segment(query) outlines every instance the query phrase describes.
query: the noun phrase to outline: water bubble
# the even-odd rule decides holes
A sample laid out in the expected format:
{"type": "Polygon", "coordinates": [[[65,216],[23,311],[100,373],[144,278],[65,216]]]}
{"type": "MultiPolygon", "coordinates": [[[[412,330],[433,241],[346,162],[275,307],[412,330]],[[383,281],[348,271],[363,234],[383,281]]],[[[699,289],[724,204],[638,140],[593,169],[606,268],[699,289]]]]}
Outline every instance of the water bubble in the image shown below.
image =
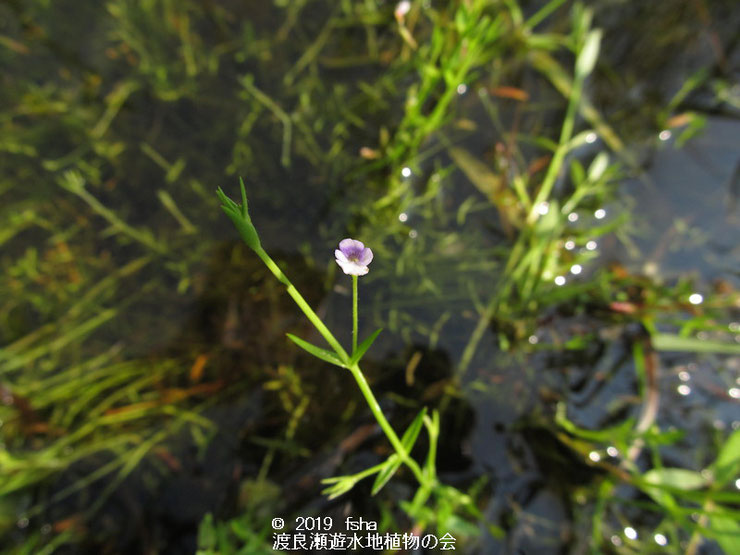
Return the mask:
{"type": "Polygon", "coordinates": [[[624,529],[624,533],[626,537],[632,540],[633,540],[637,539],[638,535],[636,530],[633,528],[628,526],[624,529]]]}
{"type": "Polygon", "coordinates": [[[684,396],[688,396],[691,392],[691,388],[687,385],[683,384],[677,387],[677,389],[678,393],[684,396]]]}
{"type": "Polygon", "coordinates": [[[29,519],[25,517],[21,517],[23,518],[18,519],[17,524],[18,528],[24,529],[25,528],[29,525],[29,519]]]}
{"type": "Polygon", "coordinates": [[[537,205],[536,210],[539,215],[546,215],[549,211],[549,204],[547,201],[543,201],[537,205]]]}
{"type": "Polygon", "coordinates": [[[586,135],[585,140],[586,143],[590,144],[594,143],[597,139],[598,137],[596,133],[595,132],[591,132],[586,135]]]}
{"type": "Polygon", "coordinates": [[[50,533],[52,531],[52,527],[51,525],[47,523],[42,526],[40,530],[42,534],[46,535],[50,533]]]}
{"type": "Polygon", "coordinates": [[[530,335],[528,339],[528,342],[533,345],[538,343],[539,339],[537,336],[538,335],[530,335]]]}
{"type": "Polygon", "coordinates": [[[459,84],[456,90],[459,95],[463,95],[466,93],[468,88],[466,84],[459,84]]]}
{"type": "Polygon", "coordinates": [[[589,459],[594,462],[599,462],[601,459],[601,455],[596,451],[591,451],[589,454],[589,459]]]}
{"type": "Polygon", "coordinates": [[[735,481],[735,485],[736,489],[740,490],[740,478],[739,478],[735,481]]]}
{"type": "Polygon", "coordinates": [[[401,171],[402,176],[405,178],[407,178],[411,176],[412,174],[412,170],[408,167],[404,167],[401,171]]]}
{"type": "Polygon", "coordinates": [[[411,239],[415,239],[418,237],[418,233],[417,230],[413,229],[409,231],[409,236],[411,239]]]}
{"type": "Polygon", "coordinates": [[[606,215],[606,210],[602,209],[597,209],[594,213],[594,217],[597,219],[603,219],[606,215]]]}
{"type": "Polygon", "coordinates": [[[679,379],[684,382],[689,381],[691,376],[690,376],[689,372],[685,371],[680,371],[678,375],[679,379]]]}
{"type": "Polygon", "coordinates": [[[620,546],[622,545],[622,541],[620,537],[616,535],[612,535],[610,539],[611,543],[616,546],[620,546]]]}
{"type": "Polygon", "coordinates": [[[565,284],[566,282],[566,280],[564,276],[556,276],[554,280],[554,282],[556,285],[561,286],[565,284]]]}
{"type": "Polygon", "coordinates": [[[643,271],[646,275],[651,276],[657,276],[659,269],[658,265],[653,261],[647,261],[643,267],[643,271]]]}
{"type": "Polygon", "coordinates": [[[665,546],[668,542],[666,537],[663,534],[657,533],[654,535],[654,539],[657,544],[661,546],[665,546]]]}
{"type": "Polygon", "coordinates": [[[586,249],[592,251],[596,249],[597,247],[598,246],[596,241],[591,240],[586,243],[586,249]]]}
{"type": "Polygon", "coordinates": [[[717,430],[723,430],[727,427],[724,421],[717,419],[713,421],[713,427],[717,430]]]}
{"type": "Polygon", "coordinates": [[[569,240],[565,242],[564,246],[566,250],[573,250],[575,247],[576,246],[574,241],[570,240],[569,240]]]}
{"type": "Polygon", "coordinates": [[[703,296],[698,293],[694,293],[689,296],[689,302],[694,305],[698,305],[702,303],[703,301],[703,296]]]}
{"type": "Polygon", "coordinates": [[[607,454],[612,457],[617,457],[619,453],[618,449],[617,448],[613,446],[609,446],[606,450],[607,454]]]}
{"type": "Polygon", "coordinates": [[[740,332],[740,322],[731,322],[728,326],[730,331],[733,332],[740,332]]]}
{"type": "Polygon", "coordinates": [[[667,130],[664,130],[660,132],[658,136],[661,141],[666,141],[670,139],[672,135],[671,131],[667,130]]]}
{"type": "Polygon", "coordinates": [[[568,214],[567,219],[571,222],[575,222],[579,219],[579,215],[577,213],[573,212],[572,212],[568,214]]]}
{"type": "Polygon", "coordinates": [[[577,275],[581,273],[582,271],[582,266],[578,264],[574,264],[570,269],[570,271],[572,274],[577,275]]]}
{"type": "Polygon", "coordinates": [[[408,219],[408,214],[404,212],[403,212],[399,214],[398,218],[400,222],[406,222],[408,219]]]}
{"type": "Polygon", "coordinates": [[[735,399],[740,399],[740,389],[738,388],[730,388],[728,391],[729,396],[735,399]]]}

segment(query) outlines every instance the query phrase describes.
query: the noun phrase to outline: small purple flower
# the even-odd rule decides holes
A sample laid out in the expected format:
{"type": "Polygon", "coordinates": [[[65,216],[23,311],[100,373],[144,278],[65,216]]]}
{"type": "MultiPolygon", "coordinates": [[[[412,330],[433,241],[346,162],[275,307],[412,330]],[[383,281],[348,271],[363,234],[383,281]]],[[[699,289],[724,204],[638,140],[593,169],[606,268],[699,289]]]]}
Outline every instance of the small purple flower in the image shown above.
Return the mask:
{"type": "Polygon", "coordinates": [[[369,270],[368,266],[373,259],[373,254],[371,249],[364,246],[364,244],[360,241],[347,238],[342,240],[339,244],[339,249],[335,250],[336,261],[343,270],[345,274],[361,276],[367,274],[369,270]]]}

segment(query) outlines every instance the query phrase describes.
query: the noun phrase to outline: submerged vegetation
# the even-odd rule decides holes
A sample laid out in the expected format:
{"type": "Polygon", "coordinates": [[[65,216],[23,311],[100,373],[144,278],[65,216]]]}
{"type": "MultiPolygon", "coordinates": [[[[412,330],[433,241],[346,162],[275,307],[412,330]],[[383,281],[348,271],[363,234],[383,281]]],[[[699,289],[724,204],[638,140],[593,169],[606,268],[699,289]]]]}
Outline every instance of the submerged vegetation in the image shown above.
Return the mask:
{"type": "Polygon", "coordinates": [[[460,552],[740,552],[740,483],[738,245],[737,185],[740,174],[730,146],[714,143],[704,182],[678,164],[714,131],[737,138],[738,92],[732,1],[640,3],[486,0],[208,2],[196,0],[23,1],[0,1],[0,131],[0,544],[7,553],[273,553],[273,517],[284,517],[291,531],[296,516],[363,517],[385,533],[451,533],[460,552]],[[337,332],[336,344],[354,345],[384,327],[362,367],[380,405],[370,411],[347,370],[304,355],[288,338],[320,342],[254,253],[237,242],[213,190],[235,191],[240,175],[247,184],[256,245],[288,273],[315,317],[337,332]],[[352,236],[373,247],[373,269],[362,279],[363,319],[352,327],[346,317],[354,290],[332,258],[338,238],[352,236]],[[448,487],[417,501],[414,460],[426,460],[421,483],[432,474],[448,487]],[[390,481],[336,481],[323,496],[326,478],[358,476],[370,467],[390,481]],[[412,431],[389,445],[373,421],[379,410],[390,429],[412,431]],[[404,461],[406,437],[419,440],[404,461]]]}

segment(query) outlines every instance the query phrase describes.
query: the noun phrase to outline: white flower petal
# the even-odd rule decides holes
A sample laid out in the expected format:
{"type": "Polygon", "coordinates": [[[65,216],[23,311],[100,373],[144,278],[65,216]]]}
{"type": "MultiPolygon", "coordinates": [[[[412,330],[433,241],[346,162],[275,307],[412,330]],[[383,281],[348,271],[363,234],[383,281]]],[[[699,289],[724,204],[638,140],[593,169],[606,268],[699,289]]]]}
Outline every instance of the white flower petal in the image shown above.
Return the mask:
{"type": "Polygon", "coordinates": [[[342,261],[338,259],[336,261],[340,267],[341,267],[345,274],[350,275],[358,275],[358,276],[367,274],[369,270],[367,266],[362,265],[352,261],[342,261]]]}

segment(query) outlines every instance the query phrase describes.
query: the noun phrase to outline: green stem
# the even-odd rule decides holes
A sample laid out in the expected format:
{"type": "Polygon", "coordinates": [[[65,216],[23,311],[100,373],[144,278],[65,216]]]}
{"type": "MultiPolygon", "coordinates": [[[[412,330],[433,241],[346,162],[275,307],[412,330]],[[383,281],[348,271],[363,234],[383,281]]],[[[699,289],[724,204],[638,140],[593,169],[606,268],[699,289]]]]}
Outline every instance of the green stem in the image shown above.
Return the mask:
{"type": "Polygon", "coordinates": [[[344,349],[310,306],[277,265],[261,247],[254,250],[268,268],[275,276],[279,281],[285,285],[288,293],[328,343],[340,357],[344,361],[348,361],[349,357],[344,349]]]}
{"type": "Polygon", "coordinates": [[[399,438],[386,418],[362,372],[358,364],[356,363],[349,367],[349,368],[378,423],[400,458],[411,470],[419,482],[423,486],[432,487],[434,478],[425,476],[418,464],[415,460],[411,458],[399,438]]]}
{"type": "Polygon", "coordinates": [[[353,320],[352,351],[353,357],[357,350],[358,332],[358,278],[357,274],[352,276],[353,286],[353,320]]]}
{"type": "MultiPolygon", "coordinates": [[[[373,393],[358,364],[355,363],[348,367],[356,381],[373,415],[398,455],[405,465],[409,467],[421,485],[431,489],[436,481],[433,476],[426,476],[416,461],[412,459],[383,413],[373,393]]],[[[349,357],[341,345],[277,265],[263,249],[260,247],[254,250],[268,268],[280,282],[285,285],[288,293],[328,343],[344,361],[348,361],[349,357]]],[[[354,294],[354,336],[356,341],[357,301],[357,279],[355,275],[353,286],[354,294]]]]}

